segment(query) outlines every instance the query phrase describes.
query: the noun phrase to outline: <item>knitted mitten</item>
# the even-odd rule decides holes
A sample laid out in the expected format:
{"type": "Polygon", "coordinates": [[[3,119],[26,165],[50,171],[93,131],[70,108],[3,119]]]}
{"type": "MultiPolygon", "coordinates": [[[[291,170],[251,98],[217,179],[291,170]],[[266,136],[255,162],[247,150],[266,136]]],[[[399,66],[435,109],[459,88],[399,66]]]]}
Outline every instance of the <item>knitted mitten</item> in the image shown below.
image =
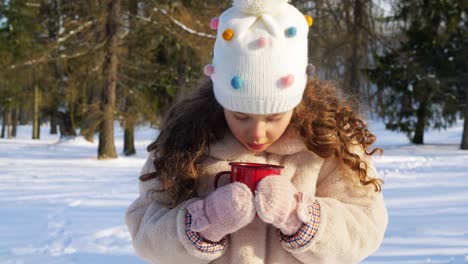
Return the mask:
{"type": "Polygon", "coordinates": [[[264,222],[269,223],[280,229],[283,234],[288,235],[293,235],[299,230],[304,223],[309,221],[309,216],[307,212],[307,207],[313,204],[314,198],[306,193],[297,192],[296,188],[286,177],[280,176],[276,176],[274,177],[266,177],[259,182],[255,194],[255,205],[258,215],[264,222]]]}
{"type": "Polygon", "coordinates": [[[220,240],[226,235],[235,232],[248,224],[255,218],[255,210],[253,194],[245,184],[236,182],[231,184],[226,185],[219,188],[203,200],[199,200],[192,203],[187,207],[188,211],[192,216],[192,221],[191,230],[198,233],[206,239],[215,242],[220,240]]]}

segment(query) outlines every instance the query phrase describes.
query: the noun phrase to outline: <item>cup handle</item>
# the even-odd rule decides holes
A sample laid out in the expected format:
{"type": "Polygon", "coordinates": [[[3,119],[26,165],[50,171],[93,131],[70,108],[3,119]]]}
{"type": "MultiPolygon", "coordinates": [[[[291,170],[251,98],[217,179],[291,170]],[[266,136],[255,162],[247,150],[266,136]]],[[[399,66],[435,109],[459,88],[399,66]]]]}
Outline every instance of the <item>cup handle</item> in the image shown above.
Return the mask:
{"type": "Polygon", "coordinates": [[[223,172],[219,172],[215,177],[214,181],[214,185],[215,189],[218,188],[218,182],[220,177],[225,174],[230,174],[230,171],[221,171],[223,172]]]}

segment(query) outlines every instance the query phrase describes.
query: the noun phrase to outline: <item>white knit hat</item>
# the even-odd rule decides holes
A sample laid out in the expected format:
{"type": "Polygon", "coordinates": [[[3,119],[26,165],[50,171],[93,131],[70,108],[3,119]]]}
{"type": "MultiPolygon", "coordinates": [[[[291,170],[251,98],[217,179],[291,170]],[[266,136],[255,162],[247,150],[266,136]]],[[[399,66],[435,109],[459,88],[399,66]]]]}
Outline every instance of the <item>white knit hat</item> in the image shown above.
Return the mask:
{"type": "Polygon", "coordinates": [[[218,29],[214,50],[213,63],[205,66],[205,72],[213,81],[215,97],[224,108],[233,111],[256,114],[270,114],[290,111],[300,103],[305,88],[307,77],[307,43],[308,27],[312,25],[312,18],[303,14],[285,0],[234,0],[233,6],[221,14],[221,16],[212,20],[211,25],[213,29],[218,29]]]}

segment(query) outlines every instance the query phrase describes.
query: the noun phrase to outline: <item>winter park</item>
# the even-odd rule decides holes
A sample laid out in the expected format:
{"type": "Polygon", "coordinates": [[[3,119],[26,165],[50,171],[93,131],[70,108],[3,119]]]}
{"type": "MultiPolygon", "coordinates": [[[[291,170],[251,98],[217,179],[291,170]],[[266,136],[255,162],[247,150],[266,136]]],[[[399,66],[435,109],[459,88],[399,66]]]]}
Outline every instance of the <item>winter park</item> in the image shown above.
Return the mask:
{"type": "Polygon", "coordinates": [[[215,0],[100,0],[96,1],[28,0],[0,0],[0,264],[194,263],[421,264],[468,264],[468,4],[466,0],[215,0]],[[157,186],[165,188],[163,194],[151,192],[157,186]]]}

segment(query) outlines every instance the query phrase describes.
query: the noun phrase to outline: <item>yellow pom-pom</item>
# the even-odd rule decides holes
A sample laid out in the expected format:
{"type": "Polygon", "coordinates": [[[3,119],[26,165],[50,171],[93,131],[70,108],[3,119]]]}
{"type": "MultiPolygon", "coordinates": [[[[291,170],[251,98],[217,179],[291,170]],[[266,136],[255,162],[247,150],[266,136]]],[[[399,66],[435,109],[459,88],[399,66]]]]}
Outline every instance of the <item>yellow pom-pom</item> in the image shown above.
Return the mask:
{"type": "Polygon", "coordinates": [[[305,15],[305,18],[309,27],[311,27],[313,24],[313,18],[311,16],[307,15],[305,15]]]}
{"type": "Polygon", "coordinates": [[[222,36],[224,40],[229,41],[232,39],[234,35],[234,31],[231,29],[227,29],[223,32],[222,36]]]}

